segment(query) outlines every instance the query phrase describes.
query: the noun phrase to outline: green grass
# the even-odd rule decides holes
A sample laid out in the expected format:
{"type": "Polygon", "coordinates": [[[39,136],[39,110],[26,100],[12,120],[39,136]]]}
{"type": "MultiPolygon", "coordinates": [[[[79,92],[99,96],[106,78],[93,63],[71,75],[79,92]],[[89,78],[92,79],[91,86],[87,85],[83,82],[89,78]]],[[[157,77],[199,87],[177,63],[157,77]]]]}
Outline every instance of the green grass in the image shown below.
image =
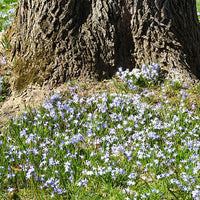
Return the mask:
{"type": "Polygon", "coordinates": [[[145,76],[137,78],[128,72],[120,72],[111,82],[114,93],[101,93],[80,98],[76,92],[78,87],[72,83],[68,83],[68,89],[64,96],[57,94],[50,94],[39,108],[29,108],[18,118],[14,118],[10,120],[7,127],[0,136],[0,183],[1,199],[52,199],[65,199],[128,199],[141,199],[145,198],[150,200],[159,199],[180,199],[184,200],[197,199],[196,194],[199,190],[200,174],[199,165],[200,101],[200,85],[196,85],[191,89],[181,82],[174,79],[163,80],[154,72],[154,78],[150,80],[145,76]]]}
{"type": "Polygon", "coordinates": [[[196,1],[197,5],[197,9],[200,10],[200,0],[198,0],[196,1]]]}
{"type": "Polygon", "coordinates": [[[0,3],[0,32],[7,29],[9,26],[12,20],[13,15],[18,1],[16,0],[1,0],[0,3]]]}
{"type": "MultiPolygon", "coordinates": [[[[200,12],[200,0],[198,0],[196,1],[197,5],[196,3],[197,7],[198,12],[200,12]]],[[[200,20],[200,15],[198,15],[198,16],[200,20]]]]}
{"type": "MultiPolygon", "coordinates": [[[[173,200],[177,199],[184,200],[198,199],[200,191],[200,139],[200,83],[190,87],[174,78],[164,80],[155,74],[156,79],[149,80],[140,75],[138,79],[136,74],[120,72],[118,77],[113,78],[110,82],[113,88],[113,92],[103,92],[99,90],[97,94],[81,97],[76,93],[78,85],[68,82],[66,94],[52,94],[37,108],[27,108],[20,117],[11,119],[0,134],[0,199],[19,199],[23,200],[42,199],[54,199],[73,200],[77,199],[92,200],[105,199],[109,200],[126,199],[173,200]]],[[[2,90],[6,92],[5,83],[2,90]]],[[[4,100],[0,95],[0,102],[4,100]]],[[[82,85],[86,88],[90,85],[82,85]]]]}

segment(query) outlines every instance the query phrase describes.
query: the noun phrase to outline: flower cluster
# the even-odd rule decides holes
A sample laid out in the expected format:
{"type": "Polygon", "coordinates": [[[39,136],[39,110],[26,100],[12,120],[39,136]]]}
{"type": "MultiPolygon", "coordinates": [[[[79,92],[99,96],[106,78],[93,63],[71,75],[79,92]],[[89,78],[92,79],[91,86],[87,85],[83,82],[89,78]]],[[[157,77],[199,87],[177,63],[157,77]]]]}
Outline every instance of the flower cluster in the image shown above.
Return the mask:
{"type": "Polygon", "coordinates": [[[119,68],[117,74],[116,72],[117,77],[123,80],[128,85],[130,89],[135,89],[137,88],[136,85],[144,85],[153,84],[157,83],[160,77],[161,70],[158,63],[152,63],[151,65],[145,66],[147,65],[142,65],[141,69],[134,68],[132,71],[129,71],[129,69],[126,69],[124,72],[121,67],[119,68]]]}
{"type": "MultiPolygon", "coordinates": [[[[65,200],[78,195],[83,199],[97,198],[100,193],[104,193],[103,188],[113,188],[115,199],[166,199],[173,194],[186,199],[190,197],[197,200],[199,196],[199,185],[200,164],[199,150],[200,146],[199,135],[200,129],[198,109],[187,109],[184,103],[187,96],[183,88],[179,96],[181,105],[179,109],[173,107],[173,103],[167,102],[165,98],[161,101],[154,104],[145,102],[143,98],[156,95],[146,89],[138,94],[103,93],[85,98],[79,97],[71,87],[69,96],[64,102],[59,92],[48,97],[41,105],[40,109],[25,111],[21,117],[12,119],[6,133],[0,135],[1,154],[0,163],[0,186],[2,190],[7,187],[7,191],[13,191],[17,182],[19,188],[24,188],[36,185],[38,190],[45,191],[52,198],[58,199],[61,195],[65,200]],[[162,185],[169,185],[167,189],[162,185]],[[7,185],[3,184],[7,180],[7,185]]],[[[167,86],[163,86],[163,93],[167,91],[167,86]]]]}
{"type": "Polygon", "coordinates": [[[4,8],[4,10],[0,11],[0,17],[1,21],[3,21],[2,25],[1,23],[0,31],[1,31],[9,27],[13,19],[13,16],[16,9],[15,9],[17,5],[17,2],[9,3],[8,3],[5,1],[1,0],[0,3],[2,8],[4,8]]]}

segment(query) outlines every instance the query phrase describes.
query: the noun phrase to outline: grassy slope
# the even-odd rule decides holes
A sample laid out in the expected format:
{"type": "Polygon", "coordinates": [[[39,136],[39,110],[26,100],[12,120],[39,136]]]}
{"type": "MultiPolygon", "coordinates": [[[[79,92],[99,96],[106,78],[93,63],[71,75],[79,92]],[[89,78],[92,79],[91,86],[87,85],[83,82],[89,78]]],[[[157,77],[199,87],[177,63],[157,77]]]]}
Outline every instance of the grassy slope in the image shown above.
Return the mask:
{"type": "MultiPolygon", "coordinates": [[[[137,82],[138,89],[132,90],[118,79],[113,79],[110,83],[116,93],[116,97],[104,93],[93,97],[85,97],[85,101],[76,96],[76,88],[77,82],[70,83],[65,95],[66,103],[54,94],[39,110],[27,110],[21,119],[11,121],[9,129],[4,133],[10,137],[9,141],[2,135],[0,139],[3,143],[0,153],[10,152],[7,158],[3,156],[0,159],[1,166],[6,166],[2,173],[10,176],[13,172],[17,174],[15,179],[0,177],[2,198],[13,196],[6,191],[10,188],[17,189],[17,192],[13,193],[23,199],[50,199],[47,195],[51,193],[51,189],[39,190],[39,186],[43,185],[43,181],[36,181],[32,178],[34,173],[40,176],[45,175],[46,180],[55,177],[60,179],[62,187],[67,188],[67,193],[63,195],[55,194],[55,199],[123,199],[128,196],[132,198],[132,193],[138,193],[138,199],[142,199],[140,195],[150,195],[149,200],[159,199],[161,195],[163,199],[178,199],[187,200],[191,199],[191,192],[183,192],[181,184],[183,184],[188,191],[190,186],[193,192],[199,181],[199,174],[193,174],[194,164],[190,164],[194,160],[195,152],[195,146],[191,148],[190,143],[197,145],[199,126],[198,119],[200,112],[200,85],[192,89],[173,81],[167,80],[161,85],[145,85],[141,80],[137,82]],[[46,169],[41,165],[44,154],[46,154],[48,163],[50,158],[61,161],[59,165],[55,165],[46,169]],[[21,171],[22,163],[26,163],[26,166],[34,166],[35,168],[31,174],[21,171]],[[128,181],[132,181],[131,194],[122,193],[128,181]],[[23,153],[30,151],[30,148],[38,151],[38,155],[23,153]],[[181,178],[184,173],[189,177],[189,182],[184,182],[181,178]],[[70,172],[64,172],[66,162],[70,163],[70,172]],[[132,179],[128,178],[132,173],[136,173],[138,178],[132,179]],[[139,158],[138,154],[145,155],[150,155],[150,157],[139,158]],[[77,187],[78,184],[85,184],[84,180],[88,181],[86,186],[77,187]],[[79,132],[85,139],[77,139],[79,132]],[[113,173],[102,173],[110,168],[113,173]],[[92,173],[98,175],[84,175],[83,172],[92,173]],[[18,150],[21,152],[23,156],[18,159],[18,150]],[[122,174],[118,173],[115,169],[123,169],[122,174]],[[91,130],[95,136],[87,136],[91,130]],[[66,151],[71,155],[65,159],[66,151]],[[178,185],[171,183],[177,179],[178,185]],[[109,118],[115,115],[120,119],[109,118]],[[126,156],[128,152],[132,152],[130,157],[126,156]],[[136,120],[128,118],[132,115],[136,120]],[[183,164],[186,160],[187,169],[183,164]],[[16,146],[17,150],[10,151],[16,146]],[[125,149],[120,151],[114,148],[125,149]],[[166,128],[160,128],[165,124],[166,128]],[[104,108],[108,109],[105,114],[104,108]],[[163,154],[160,158],[158,153],[163,154]],[[11,171],[5,170],[10,167],[11,171]],[[80,117],[76,118],[79,112],[80,117]],[[111,130],[116,132],[111,134],[111,130]],[[134,136],[134,132],[139,136],[134,136]],[[78,155],[74,159],[73,155],[78,155]],[[73,180],[72,184],[68,181],[73,180]]],[[[91,90],[90,85],[79,85],[80,89],[91,90]]]]}
{"type": "MultiPolygon", "coordinates": [[[[167,118],[169,123],[176,123],[175,130],[179,135],[171,136],[166,139],[172,144],[175,140],[178,144],[174,146],[178,155],[174,157],[178,160],[172,164],[165,163],[163,167],[159,167],[154,164],[154,168],[157,167],[157,171],[152,169],[148,173],[144,171],[144,164],[153,163],[156,158],[156,148],[154,154],[155,159],[149,160],[142,160],[142,165],[135,168],[139,176],[136,181],[137,184],[130,187],[133,193],[136,192],[147,195],[150,190],[152,199],[189,199],[194,199],[183,191],[179,184],[171,184],[167,177],[164,181],[156,179],[156,175],[167,174],[169,170],[174,170],[175,174],[173,178],[179,180],[181,173],[186,173],[193,177],[192,171],[193,167],[191,163],[187,162],[189,169],[183,167],[185,166],[179,161],[183,161],[187,154],[189,159],[193,152],[189,152],[191,147],[182,144],[192,142],[186,137],[191,137],[193,144],[197,145],[194,141],[199,139],[194,136],[189,135],[184,135],[184,140],[179,140],[181,133],[178,128],[182,127],[185,131],[192,132],[195,128],[195,124],[199,125],[197,120],[190,119],[200,115],[200,102],[197,100],[200,99],[200,86],[185,89],[183,86],[166,81],[162,87],[157,85],[148,87],[148,91],[156,94],[142,97],[142,102],[145,102],[154,107],[160,103],[164,106],[167,104],[166,108],[161,109],[158,116],[153,110],[146,110],[147,114],[154,114],[152,123],[156,123],[156,120],[161,120],[163,124],[167,118]],[[193,116],[188,116],[187,113],[182,114],[179,107],[184,103],[183,109],[193,110],[193,104],[198,108],[194,113],[188,113],[193,116]],[[182,165],[183,169],[175,169],[174,166],[179,164],[182,165]],[[153,178],[153,182],[143,179],[145,176],[149,179],[153,178]],[[187,119],[191,120],[189,125],[183,121],[187,119]],[[182,98],[187,92],[189,97],[182,98]],[[158,196],[162,193],[166,193],[162,197],[158,196]],[[184,147],[184,153],[182,153],[182,147],[184,147]],[[170,115],[168,119],[167,111],[170,115]],[[173,117],[177,115],[178,119],[173,117]],[[158,188],[160,190],[157,195],[158,188]],[[156,119],[157,115],[159,119],[156,119]]],[[[72,186],[68,184],[69,196],[73,199],[124,199],[125,197],[132,196],[132,194],[122,194],[121,192],[127,179],[125,176],[117,175],[115,181],[110,175],[87,178],[91,180],[86,187],[81,187],[77,189],[76,185],[72,186]]],[[[12,180],[6,179],[0,176],[0,199],[7,199],[5,198],[16,199],[14,195],[27,200],[36,198],[35,194],[42,199],[49,199],[48,193],[43,190],[38,191],[37,184],[33,179],[27,181],[25,176],[19,169],[19,163],[10,164],[3,156],[0,159],[0,166],[10,166],[13,168],[10,172],[5,171],[6,174],[16,173],[18,178],[12,180]],[[19,190],[19,192],[10,193],[6,190],[10,187],[19,190]],[[28,183],[29,187],[27,189],[23,182],[28,183]],[[21,178],[17,175],[22,174],[21,178]]],[[[95,137],[91,139],[94,143],[86,148],[80,143],[74,146],[72,145],[67,147],[71,152],[86,155],[85,159],[72,160],[72,165],[74,172],[80,175],[80,171],[84,169],[91,170],[86,164],[87,160],[91,160],[93,166],[97,167],[108,167],[100,157],[107,155],[97,150],[99,145],[106,148],[105,141],[98,144],[95,137]],[[90,157],[90,152],[96,152],[98,155],[92,159],[90,157]]],[[[11,122],[11,127],[7,133],[9,137],[13,137],[9,144],[15,145],[22,144],[21,150],[26,150],[30,147],[25,140],[15,139],[15,134],[20,136],[20,132],[28,127],[29,134],[34,133],[53,139],[49,135],[55,133],[47,129],[44,124],[36,126],[25,120],[19,121],[15,123],[11,122]]],[[[132,168],[134,161],[129,161],[125,155],[121,153],[115,157],[109,158],[114,166],[123,166],[127,173],[134,171],[132,168]]],[[[118,93],[140,95],[145,88],[139,85],[137,92],[133,92],[115,78],[110,84],[113,84],[113,90],[118,93]]],[[[24,119],[27,117],[32,122],[37,123],[37,119],[44,120],[43,123],[49,121],[49,128],[53,127],[54,121],[47,115],[44,119],[35,115],[38,114],[31,111],[24,115],[24,119]]],[[[165,153],[166,146],[164,146],[165,140],[161,137],[158,141],[154,141],[151,137],[150,141],[146,141],[147,146],[150,145],[152,149],[155,145],[159,145],[160,149],[165,153]]],[[[82,118],[84,124],[89,112],[94,113],[98,106],[94,103],[93,107],[86,106],[87,111],[82,118]]],[[[99,113],[97,121],[100,123],[103,121],[109,123],[107,114],[99,113]]],[[[33,156],[28,163],[32,163],[39,165],[39,157],[33,156]]],[[[125,143],[124,139],[120,138],[124,130],[120,130],[117,134],[120,139],[118,143],[114,142],[113,144],[125,143]]],[[[98,133],[99,138],[105,137],[108,133],[102,128],[98,133]]],[[[189,178],[184,184],[188,184],[195,188],[195,180],[189,178]]],[[[68,103],[79,111],[84,105],[73,103],[68,103]]],[[[109,107],[109,115],[113,112],[118,114],[122,111],[116,107],[114,111],[109,107]]],[[[142,127],[151,124],[150,118],[146,118],[148,122],[141,126],[139,131],[145,131],[142,127]]],[[[79,84],[79,88],[86,90],[91,90],[87,84],[81,85],[79,84]]],[[[0,152],[2,155],[7,149],[6,145],[2,145],[0,152]]],[[[53,158],[53,151],[58,152],[60,148],[52,149],[48,150],[53,158]]],[[[46,177],[50,178],[55,169],[49,170],[46,177]]],[[[75,130],[76,126],[73,125],[74,121],[66,122],[71,123],[70,128],[75,130]]],[[[164,135],[163,131],[154,130],[160,136],[164,135]]],[[[66,99],[73,99],[68,90],[66,99]]],[[[66,128],[61,119],[58,125],[66,128]]],[[[42,116],[46,111],[42,108],[39,112],[42,116]]],[[[135,146],[135,157],[137,156],[138,146],[135,146]]],[[[173,160],[173,149],[169,154],[173,160]]],[[[61,129],[57,131],[63,133],[66,129],[61,129]]],[[[77,184],[81,179],[75,177],[77,184]]],[[[72,83],[71,87],[74,87],[77,83],[72,83]]],[[[167,132],[172,132],[169,126],[167,132]]],[[[0,137],[0,142],[6,138],[0,137]]],[[[56,199],[62,199],[58,194],[56,199]]],[[[107,104],[113,101],[110,98],[107,104]]],[[[200,9],[200,1],[198,1],[198,6],[200,9]]],[[[129,137],[127,131],[125,137],[129,137]]],[[[84,144],[88,145],[90,141],[88,141],[84,144]]],[[[37,170],[41,173],[45,173],[45,169],[41,172],[37,170]]],[[[165,161],[161,157],[160,161],[165,161]]],[[[140,112],[138,109],[134,112],[140,112]]],[[[61,155],[66,152],[60,152],[61,155]]],[[[125,115],[126,111],[121,114],[125,115]]],[[[75,132],[70,135],[72,137],[75,132]]],[[[114,127],[115,124],[110,124],[114,127]]],[[[8,6],[7,10],[11,8],[8,6]]],[[[82,129],[84,133],[85,128],[82,129]]],[[[139,143],[141,141],[134,141],[139,143]]],[[[100,104],[103,102],[100,100],[100,104]]],[[[10,153],[10,159],[12,157],[10,153]]],[[[80,177],[85,178],[86,176],[80,177]]],[[[55,142],[60,142],[59,140],[55,142]]]]}

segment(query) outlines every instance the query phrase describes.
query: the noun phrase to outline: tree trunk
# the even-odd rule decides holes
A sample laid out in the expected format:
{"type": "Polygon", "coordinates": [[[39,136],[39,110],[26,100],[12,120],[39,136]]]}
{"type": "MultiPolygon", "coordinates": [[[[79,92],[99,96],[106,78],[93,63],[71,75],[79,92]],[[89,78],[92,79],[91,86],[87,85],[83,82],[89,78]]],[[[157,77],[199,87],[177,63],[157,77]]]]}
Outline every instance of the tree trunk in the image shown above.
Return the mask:
{"type": "Polygon", "coordinates": [[[118,67],[129,68],[140,67],[144,62],[149,63],[153,61],[158,61],[163,68],[166,67],[169,71],[176,67],[185,76],[190,76],[193,74],[200,79],[200,28],[197,16],[195,0],[97,0],[20,0],[13,23],[7,34],[10,39],[13,46],[12,54],[15,61],[14,69],[16,74],[15,85],[17,89],[22,89],[30,83],[50,84],[51,85],[62,83],[73,77],[89,77],[99,79],[112,76],[116,71],[118,67]]]}

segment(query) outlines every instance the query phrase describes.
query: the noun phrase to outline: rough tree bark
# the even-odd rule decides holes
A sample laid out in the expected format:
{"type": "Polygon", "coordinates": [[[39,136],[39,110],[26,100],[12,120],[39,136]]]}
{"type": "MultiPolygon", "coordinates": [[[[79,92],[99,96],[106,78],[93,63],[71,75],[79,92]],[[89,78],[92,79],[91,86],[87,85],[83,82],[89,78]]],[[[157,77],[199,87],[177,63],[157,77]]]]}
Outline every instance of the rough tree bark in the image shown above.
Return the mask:
{"type": "Polygon", "coordinates": [[[19,0],[17,11],[12,25],[7,34],[11,41],[13,47],[12,54],[13,60],[15,60],[14,69],[16,73],[15,83],[16,89],[21,89],[31,82],[37,82],[41,84],[49,84],[53,85],[64,82],[71,77],[90,77],[99,79],[112,76],[120,65],[126,68],[140,67],[142,63],[149,63],[152,61],[158,61],[162,67],[166,66],[169,71],[176,67],[183,74],[188,76],[193,74],[200,79],[200,27],[196,11],[196,4],[195,0],[101,0],[19,0]]]}

